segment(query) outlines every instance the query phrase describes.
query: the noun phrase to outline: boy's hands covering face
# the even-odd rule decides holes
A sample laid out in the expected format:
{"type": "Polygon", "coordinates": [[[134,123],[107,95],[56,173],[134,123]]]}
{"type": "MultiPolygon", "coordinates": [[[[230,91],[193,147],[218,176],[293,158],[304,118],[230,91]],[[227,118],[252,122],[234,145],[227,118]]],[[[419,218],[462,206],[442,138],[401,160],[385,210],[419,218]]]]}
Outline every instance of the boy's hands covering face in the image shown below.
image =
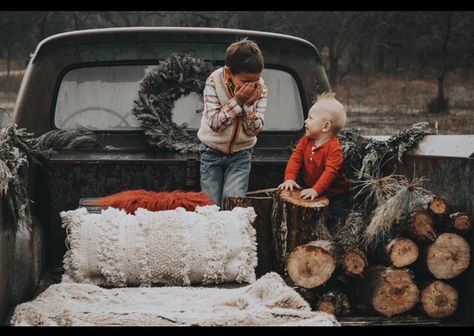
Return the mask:
{"type": "Polygon", "coordinates": [[[243,105],[244,103],[248,105],[250,105],[260,97],[261,93],[261,85],[257,82],[246,82],[241,86],[236,88],[237,90],[235,94],[235,98],[239,104],[239,105],[243,105]]]}
{"type": "Polygon", "coordinates": [[[252,105],[254,102],[260,98],[262,92],[262,88],[260,84],[261,83],[256,82],[255,85],[255,89],[252,96],[244,103],[248,106],[252,105]]]}
{"type": "Polygon", "coordinates": [[[313,200],[319,196],[318,192],[312,188],[310,188],[302,190],[300,194],[300,198],[305,199],[309,199],[313,200]]]}

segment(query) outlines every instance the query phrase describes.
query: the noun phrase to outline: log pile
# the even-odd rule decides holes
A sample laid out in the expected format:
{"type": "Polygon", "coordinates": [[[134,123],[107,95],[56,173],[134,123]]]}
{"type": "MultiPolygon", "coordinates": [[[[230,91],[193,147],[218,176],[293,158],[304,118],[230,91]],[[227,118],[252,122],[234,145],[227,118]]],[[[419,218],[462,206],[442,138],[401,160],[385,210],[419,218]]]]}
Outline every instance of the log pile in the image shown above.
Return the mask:
{"type": "MultiPolygon", "coordinates": [[[[398,217],[396,230],[385,230],[383,238],[377,238],[377,244],[371,245],[364,241],[364,233],[369,224],[367,218],[358,213],[351,213],[335,232],[324,239],[300,239],[300,244],[292,249],[287,260],[288,279],[311,305],[314,310],[321,310],[340,316],[357,313],[372,314],[389,317],[420,312],[426,317],[438,319],[450,317],[457,311],[460,295],[466,279],[461,279],[470,264],[470,246],[466,237],[471,232],[471,215],[465,212],[450,213],[447,201],[438,196],[423,201],[424,207],[414,207],[411,213],[398,217]],[[401,223],[400,218],[405,218],[405,222],[401,223]]],[[[312,226],[315,221],[306,222],[300,218],[298,227],[312,226]]]]}
{"type": "Polygon", "coordinates": [[[238,206],[254,206],[257,213],[257,232],[266,233],[259,240],[259,270],[275,270],[316,310],[324,311],[339,316],[360,315],[391,316],[421,314],[426,317],[436,319],[447,318],[455,314],[462,299],[462,292],[467,285],[466,269],[470,266],[470,238],[472,223],[471,213],[451,211],[447,201],[441,197],[432,195],[412,182],[379,200],[378,207],[370,213],[353,211],[333,230],[329,231],[326,225],[329,215],[328,208],[329,200],[323,196],[312,201],[299,199],[299,191],[268,190],[242,198],[228,198],[226,209],[238,206]],[[273,256],[273,262],[269,261],[269,250],[273,256]]]}

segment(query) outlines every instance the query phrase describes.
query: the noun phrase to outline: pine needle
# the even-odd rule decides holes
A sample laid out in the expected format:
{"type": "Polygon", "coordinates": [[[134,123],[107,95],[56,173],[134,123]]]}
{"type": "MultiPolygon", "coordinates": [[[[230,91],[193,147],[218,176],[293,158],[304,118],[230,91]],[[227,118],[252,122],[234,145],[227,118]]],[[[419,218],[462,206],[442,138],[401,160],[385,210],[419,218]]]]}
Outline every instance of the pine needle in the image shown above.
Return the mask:
{"type": "Polygon", "coordinates": [[[180,55],[174,54],[160,62],[158,66],[148,71],[140,85],[138,97],[134,102],[134,106],[132,111],[139,121],[150,144],[157,148],[161,148],[183,153],[190,152],[198,152],[200,142],[195,134],[187,131],[187,124],[179,125],[172,121],[172,112],[176,100],[192,92],[202,95],[207,78],[214,69],[212,64],[201,59],[195,58],[190,55],[180,55]]]}
{"type": "Polygon", "coordinates": [[[363,233],[366,227],[367,227],[365,217],[359,212],[352,212],[347,215],[345,220],[337,224],[334,230],[334,241],[336,245],[342,248],[344,252],[354,249],[363,247],[362,242],[363,233]]]}
{"type": "Polygon", "coordinates": [[[100,147],[95,132],[84,127],[80,127],[80,128],[69,130],[58,129],[49,131],[38,138],[39,146],[43,148],[61,148],[83,150],[87,150],[94,149],[100,147]]]}
{"type": "Polygon", "coordinates": [[[13,225],[16,230],[20,227],[30,228],[31,222],[30,207],[27,187],[28,175],[27,177],[29,163],[33,161],[41,163],[39,159],[44,157],[49,153],[40,149],[37,139],[33,135],[22,128],[18,129],[15,125],[0,129],[0,195],[5,198],[6,210],[10,217],[6,222],[7,225],[13,225]]]}
{"type": "Polygon", "coordinates": [[[411,182],[400,180],[404,185],[400,188],[396,194],[391,197],[384,203],[376,208],[370,223],[366,229],[363,236],[363,241],[366,248],[374,249],[384,242],[388,240],[399,232],[405,229],[406,224],[409,217],[413,212],[418,210],[425,206],[428,198],[434,196],[431,192],[421,187],[424,178],[418,178],[411,182]]]}

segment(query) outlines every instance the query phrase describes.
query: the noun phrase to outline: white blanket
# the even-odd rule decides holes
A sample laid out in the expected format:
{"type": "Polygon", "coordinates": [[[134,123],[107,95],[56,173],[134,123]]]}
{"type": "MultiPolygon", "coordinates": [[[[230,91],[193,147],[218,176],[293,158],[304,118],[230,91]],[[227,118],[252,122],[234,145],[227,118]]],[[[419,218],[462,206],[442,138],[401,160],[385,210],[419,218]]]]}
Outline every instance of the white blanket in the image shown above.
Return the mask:
{"type": "Polygon", "coordinates": [[[113,326],[117,325],[136,326],[161,325],[240,326],[269,326],[286,325],[335,326],[339,325],[334,316],[323,312],[312,312],[307,302],[296,292],[285,284],[277,273],[272,272],[265,275],[252,284],[238,288],[186,287],[149,287],[105,289],[91,284],[61,283],[50,286],[34,300],[17,306],[10,320],[10,325],[43,326],[57,325],[62,326],[113,326]]]}

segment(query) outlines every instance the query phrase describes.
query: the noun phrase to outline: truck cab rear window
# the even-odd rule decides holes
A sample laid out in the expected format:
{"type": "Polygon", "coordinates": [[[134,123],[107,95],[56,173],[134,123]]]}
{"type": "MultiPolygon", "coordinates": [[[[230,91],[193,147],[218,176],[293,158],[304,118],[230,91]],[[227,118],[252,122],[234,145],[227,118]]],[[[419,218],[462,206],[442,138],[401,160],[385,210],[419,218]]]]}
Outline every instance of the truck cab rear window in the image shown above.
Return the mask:
{"type": "MultiPolygon", "coordinates": [[[[60,129],[71,129],[79,127],[85,127],[95,130],[111,131],[136,130],[140,128],[138,121],[132,112],[133,102],[137,97],[140,83],[147,72],[154,65],[127,65],[125,66],[102,66],[78,68],[71,70],[64,76],[59,89],[54,116],[54,125],[60,129]]],[[[303,126],[303,109],[301,101],[301,96],[296,81],[290,73],[277,69],[265,69],[262,75],[268,89],[268,98],[264,131],[293,131],[300,130],[303,126]]],[[[178,125],[186,123],[189,129],[199,129],[203,106],[202,98],[197,93],[192,93],[177,100],[173,112],[173,119],[178,125]]]]}

